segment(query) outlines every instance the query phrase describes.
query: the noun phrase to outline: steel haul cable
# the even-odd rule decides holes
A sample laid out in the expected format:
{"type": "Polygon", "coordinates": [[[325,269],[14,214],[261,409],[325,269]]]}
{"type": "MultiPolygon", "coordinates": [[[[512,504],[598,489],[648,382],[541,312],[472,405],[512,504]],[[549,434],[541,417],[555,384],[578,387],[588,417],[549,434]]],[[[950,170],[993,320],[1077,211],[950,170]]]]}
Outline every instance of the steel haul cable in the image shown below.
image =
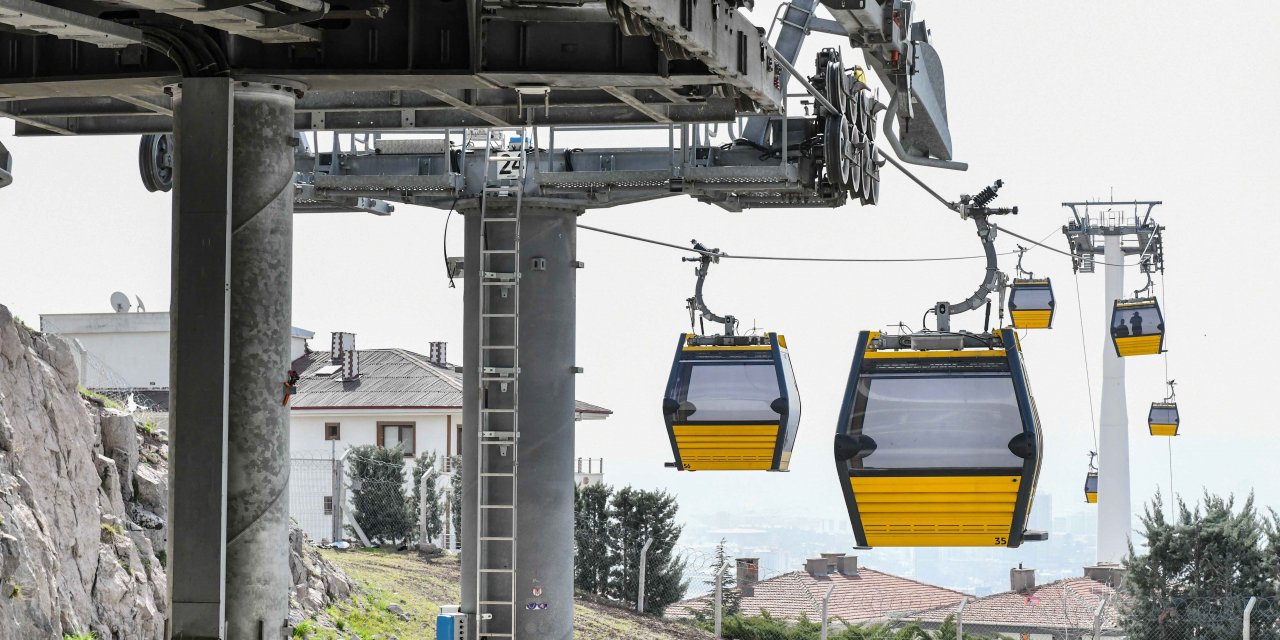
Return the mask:
{"type": "Polygon", "coordinates": [[[1098,451],[1098,437],[1095,410],[1092,394],[1092,384],[1088,358],[1086,334],[1083,323],[1083,316],[1078,274],[1073,272],[1077,302],[1077,308],[1082,348],[1082,358],[1084,366],[1090,411],[1091,427],[1091,433],[1094,445],[1094,451],[1098,451]]]}
{"type": "MultiPolygon", "coordinates": [[[[930,257],[906,258],[860,258],[826,257],[769,256],[763,255],[739,255],[720,253],[718,257],[726,259],[761,260],[808,262],[864,262],[868,263],[883,262],[928,262],[984,259],[985,256],[976,255],[970,256],[930,257]]],[[[706,255],[716,255],[711,252],[703,251],[694,248],[582,224],[577,224],[578,228],[684,251],[706,255]]],[[[1005,252],[998,255],[1008,255],[1015,252],[1005,252]]]]}

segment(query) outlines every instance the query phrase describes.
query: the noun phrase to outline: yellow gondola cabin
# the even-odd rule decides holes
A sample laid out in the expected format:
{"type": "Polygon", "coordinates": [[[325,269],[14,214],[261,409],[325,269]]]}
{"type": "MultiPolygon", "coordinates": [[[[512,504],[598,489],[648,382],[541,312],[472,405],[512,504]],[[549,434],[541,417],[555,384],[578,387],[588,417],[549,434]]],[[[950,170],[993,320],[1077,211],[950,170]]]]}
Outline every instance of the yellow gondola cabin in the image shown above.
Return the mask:
{"type": "Polygon", "coordinates": [[[707,470],[746,470],[787,471],[800,417],[800,401],[785,338],[775,332],[757,336],[700,336],[688,334],[681,335],[663,402],[663,412],[677,469],[690,471],[707,470]]]}
{"type": "Polygon", "coordinates": [[[1018,546],[1025,540],[1045,540],[1046,533],[1025,531],[1040,466],[1042,447],[1039,422],[1014,331],[1008,328],[992,334],[927,333],[896,336],[864,331],[860,334],[837,428],[834,453],[857,546],[1018,546]]]}

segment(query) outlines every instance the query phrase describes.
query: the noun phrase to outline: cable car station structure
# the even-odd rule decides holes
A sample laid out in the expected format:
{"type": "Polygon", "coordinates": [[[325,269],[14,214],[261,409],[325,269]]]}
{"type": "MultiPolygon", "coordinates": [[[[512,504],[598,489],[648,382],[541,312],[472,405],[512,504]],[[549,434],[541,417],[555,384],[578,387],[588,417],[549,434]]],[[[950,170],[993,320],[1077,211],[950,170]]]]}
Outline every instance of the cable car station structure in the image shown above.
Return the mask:
{"type": "Polygon", "coordinates": [[[767,35],[730,0],[489,1],[485,0],[355,0],[340,7],[323,0],[0,0],[0,116],[13,119],[19,136],[146,134],[138,158],[148,188],[173,191],[171,413],[172,417],[168,616],[170,638],[278,638],[287,631],[288,429],[280,391],[289,370],[292,216],[295,211],[390,211],[392,201],[454,209],[465,213],[465,326],[463,623],[468,638],[566,640],[572,636],[572,491],[575,312],[575,220],[584,210],[683,194],[732,210],[758,206],[834,207],[849,201],[877,202],[881,160],[954,169],[941,64],[908,0],[831,1],[820,19],[816,0],[790,2],[767,35]],[[557,146],[550,126],[641,126],[660,142],[645,149],[575,149],[557,146]],[[811,75],[795,69],[801,43],[813,31],[837,34],[862,53],[889,93],[887,106],[874,98],[860,69],[848,69],[836,49],[823,50],[811,75]],[[710,145],[702,124],[727,122],[749,118],[731,145],[710,145]],[[341,132],[368,144],[323,151],[299,132],[341,132]],[[799,85],[814,104],[813,116],[787,113],[788,87],[799,85]],[[377,132],[431,132],[420,140],[379,140],[377,132]],[[895,161],[876,147],[878,118],[895,161]]]}
{"type": "MultiPolygon", "coordinates": [[[[1131,516],[1128,425],[1124,357],[1162,352],[1164,324],[1154,297],[1125,298],[1124,283],[1125,256],[1139,256],[1137,264],[1150,281],[1150,274],[1164,269],[1162,227],[1150,215],[1160,201],[1062,202],[1073,214],[1063,230],[1070,246],[1076,273],[1094,273],[1099,260],[1104,263],[1108,329],[1103,354],[1103,372],[1096,481],[1088,480],[1097,496],[1098,514],[1097,560],[1101,564],[1118,564],[1127,556],[1131,516]],[[1153,309],[1157,321],[1143,320],[1143,310],[1153,309]],[[1135,326],[1128,324],[1135,310],[1141,319],[1135,326]],[[1143,341],[1136,347],[1125,344],[1127,340],[1143,341]],[[1133,215],[1127,215],[1116,208],[1133,209],[1133,215]],[[1091,216],[1090,208],[1102,213],[1091,216]]],[[[1091,458],[1090,473],[1095,473],[1091,458]]]]}

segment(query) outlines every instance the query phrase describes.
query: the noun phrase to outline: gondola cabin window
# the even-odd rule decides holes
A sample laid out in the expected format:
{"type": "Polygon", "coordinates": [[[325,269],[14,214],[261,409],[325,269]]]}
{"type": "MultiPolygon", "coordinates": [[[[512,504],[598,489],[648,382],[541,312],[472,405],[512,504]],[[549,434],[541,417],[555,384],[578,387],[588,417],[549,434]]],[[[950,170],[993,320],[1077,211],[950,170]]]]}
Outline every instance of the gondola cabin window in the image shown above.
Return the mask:
{"type": "Polygon", "coordinates": [[[1016,294],[1016,304],[1018,309],[1051,309],[1053,302],[1053,297],[1050,289],[1041,287],[1023,287],[1018,290],[1016,294]]]}
{"type": "Polygon", "coordinates": [[[1149,414],[1149,422],[1155,424],[1177,424],[1179,417],[1176,409],[1171,407],[1151,407],[1149,414]]]}
{"type": "Polygon", "coordinates": [[[874,451],[852,462],[854,468],[879,469],[926,468],[1018,468],[1024,461],[1009,450],[1010,441],[1023,432],[1023,424],[1011,378],[1007,374],[965,377],[938,377],[926,375],[866,376],[859,381],[853,418],[855,429],[851,433],[868,437],[875,443],[874,451]]]}
{"type": "Polygon", "coordinates": [[[777,374],[772,362],[759,362],[686,364],[687,370],[684,377],[689,381],[679,397],[678,421],[692,423],[739,422],[776,422],[779,414],[771,408],[771,403],[779,397],[777,374]]]}
{"type": "Polygon", "coordinates": [[[1114,337],[1134,337],[1148,335],[1157,335],[1163,332],[1163,321],[1157,308],[1153,306],[1136,308],[1118,308],[1113,315],[1112,326],[1112,332],[1114,337]]]}

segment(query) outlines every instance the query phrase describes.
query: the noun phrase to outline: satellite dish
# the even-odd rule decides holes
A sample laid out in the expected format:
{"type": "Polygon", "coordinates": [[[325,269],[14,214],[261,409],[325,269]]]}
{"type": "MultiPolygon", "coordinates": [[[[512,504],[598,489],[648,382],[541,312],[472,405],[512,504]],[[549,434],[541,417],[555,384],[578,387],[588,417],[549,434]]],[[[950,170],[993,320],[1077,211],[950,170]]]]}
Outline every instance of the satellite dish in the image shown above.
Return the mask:
{"type": "Polygon", "coordinates": [[[145,304],[141,301],[140,297],[135,295],[135,299],[138,309],[138,313],[146,312],[145,304]]]}
{"type": "Polygon", "coordinates": [[[111,294],[111,304],[116,313],[127,313],[130,309],[132,305],[127,295],[118,291],[111,294]]]}

